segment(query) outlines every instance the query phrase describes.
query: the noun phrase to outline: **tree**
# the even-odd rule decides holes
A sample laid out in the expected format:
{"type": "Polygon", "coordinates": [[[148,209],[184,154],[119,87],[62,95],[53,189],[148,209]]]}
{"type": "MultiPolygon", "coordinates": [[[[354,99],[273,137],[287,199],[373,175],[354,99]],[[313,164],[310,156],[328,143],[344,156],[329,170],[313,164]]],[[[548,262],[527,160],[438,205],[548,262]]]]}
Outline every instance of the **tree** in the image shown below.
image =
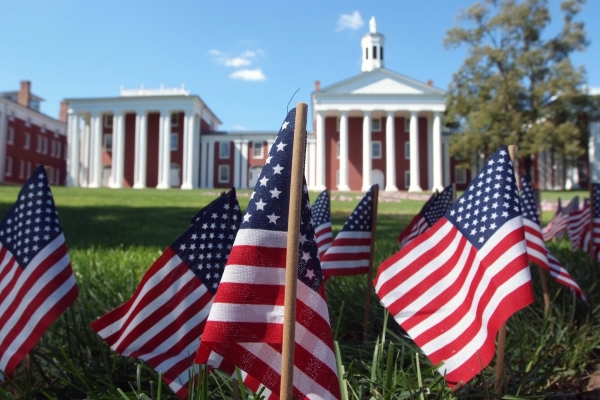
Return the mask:
{"type": "Polygon", "coordinates": [[[550,22],[550,14],[546,0],[485,0],[461,11],[458,20],[469,27],[455,27],[448,31],[444,44],[448,48],[468,46],[468,56],[450,84],[446,118],[447,126],[455,129],[450,150],[453,155],[469,161],[475,154],[489,154],[502,145],[515,144],[519,146],[519,156],[525,158],[525,168],[529,173],[531,154],[550,150],[563,156],[567,160],[583,155],[587,131],[578,121],[578,116],[586,105],[586,96],[582,96],[585,86],[585,71],[583,67],[575,68],[568,57],[572,52],[585,50],[587,42],[583,23],[574,20],[586,0],[564,0],[561,5],[564,23],[560,32],[555,37],[545,38],[544,31],[550,22]]]}

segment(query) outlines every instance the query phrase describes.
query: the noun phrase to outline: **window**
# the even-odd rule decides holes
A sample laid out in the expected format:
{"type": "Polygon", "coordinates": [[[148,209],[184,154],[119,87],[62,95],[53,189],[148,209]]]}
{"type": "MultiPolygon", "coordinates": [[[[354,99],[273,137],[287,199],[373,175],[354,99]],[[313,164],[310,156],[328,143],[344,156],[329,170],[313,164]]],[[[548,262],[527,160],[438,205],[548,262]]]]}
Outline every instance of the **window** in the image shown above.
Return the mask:
{"type": "Polygon", "coordinates": [[[377,59],[377,47],[375,46],[373,46],[373,59],[377,59]]]}
{"type": "Polygon", "coordinates": [[[55,169],[55,184],[60,185],[60,171],[59,169],[55,169]]]}
{"type": "Polygon", "coordinates": [[[229,159],[230,157],[230,143],[228,142],[219,142],[219,158],[222,159],[229,159]]]}
{"type": "Polygon", "coordinates": [[[31,125],[31,118],[26,118],[25,125],[26,127],[30,127],[31,125]]]}
{"type": "Polygon", "coordinates": [[[8,116],[10,121],[14,121],[15,117],[15,116],[14,112],[10,112],[8,116]]]}
{"type": "Polygon", "coordinates": [[[51,141],[51,157],[56,157],[56,141],[52,140],[51,141]]]}
{"type": "Polygon", "coordinates": [[[108,152],[112,152],[112,143],[113,135],[111,134],[105,134],[103,137],[103,146],[105,151],[108,152]]]}
{"type": "Polygon", "coordinates": [[[380,47],[380,59],[383,60],[384,58],[384,52],[383,47],[380,47]]]}
{"type": "Polygon", "coordinates": [[[225,183],[229,182],[229,165],[219,165],[218,174],[218,179],[219,183],[225,183]]]}
{"type": "Polygon", "coordinates": [[[56,155],[57,158],[60,158],[61,156],[61,147],[62,147],[60,142],[55,143],[57,144],[56,155]]]}
{"type": "Polygon", "coordinates": [[[26,177],[29,177],[31,174],[31,163],[29,160],[27,163],[27,172],[26,177]]]}
{"type": "Polygon", "coordinates": [[[455,181],[456,183],[460,183],[462,184],[467,183],[466,174],[466,168],[464,167],[455,167],[455,181]]]}
{"type": "Polygon", "coordinates": [[[369,54],[368,49],[369,51],[368,47],[366,48],[365,49],[365,59],[368,59],[369,57],[368,52],[369,54]]]}
{"type": "Polygon", "coordinates": [[[372,131],[381,131],[381,119],[379,118],[373,118],[372,121],[372,131]]]}
{"type": "Polygon", "coordinates": [[[178,146],[179,136],[177,133],[171,133],[170,138],[170,147],[171,151],[176,151],[178,150],[178,146]]]}
{"type": "Polygon", "coordinates": [[[48,138],[46,137],[44,137],[42,138],[43,146],[42,150],[43,154],[48,154],[48,138]]]}
{"type": "Polygon", "coordinates": [[[405,121],[405,132],[409,133],[410,131],[410,118],[406,118],[405,121]]]}
{"type": "Polygon", "coordinates": [[[405,160],[410,160],[410,142],[408,141],[406,142],[405,143],[405,160]]]}
{"type": "Polygon", "coordinates": [[[44,124],[41,128],[41,133],[45,133],[46,131],[46,127],[44,124]]]}
{"type": "Polygon", "coordinates": [[[22,160],[20,160],[19,173],[19,178],[24,178],[25,170],[25,162],[22,160]]]}
{"type": "Polygon", "coordinates": [[[30,135],[29,133],[25,133],[24,135],[23,142],[23,148],[25,149],[29,149],[30,147],[30,135]]]}
{"type": "Polygon", "coordinates": [[[404,187],[408,189],[410,185],[410,170],[406,170],[404,174],[405,176],[405,183],[404,187]]]}
{"type": "Polygon", "coordinates": [[[170,123],[171,127],[175,127],[179,126],[179,113],[171,113],[170,116],[170,123]]]}
{"type": "Polygon", "coordinates": [[[382,157],[382,142],[380,141],[372,141],[372,158],[375,159],[381,159],[382,157]]]}
{"type": "Polygon", "coordinates": [[[112,128],[113,126],[113,115],[111,114],[107,114],[103,116],[104,123],[103,121],[103,123],[104,127],[108,128],[112,128]]]}
{"type": "Polygon", "coordinates": [[[263,142],[253,142],[253,158],[258,159],[264,158],[263,157],[263,142]]]}
{"type": "Polygon", "coordinates": [[[12,157],[7,157],[6,162],[6,168],[5,175],[10,177],[11,175],[12,177],[13,161],[12,157]]]}
{"type": "Polygon", "coordinates": [[[587,163],[583,161],[578,161],[577,164],[577,168],[578,172],[579,180],[587,181],[588,179],[588,172],[587,163]]]}
{"type": "Polygon", "coordinates": [[[37,135],[36,140],[37,138],[36,147],[36,152],[41,153],[43,152],[43,138],[39,135],[37,135]]]}
{"type": "Polygon", "coordinates": [[[11,144],[10,145],[14,144],[14,128],[10,127],[7,131],[7,144],[11,144]]]}
{"type": "Polygon", "coordinates": [[[337,141],[336,144],[336,151],[337,159],[341,158],[340,157],[340,150],[341,152],[340,147],[341,149],[340,141],[337,141]]]}

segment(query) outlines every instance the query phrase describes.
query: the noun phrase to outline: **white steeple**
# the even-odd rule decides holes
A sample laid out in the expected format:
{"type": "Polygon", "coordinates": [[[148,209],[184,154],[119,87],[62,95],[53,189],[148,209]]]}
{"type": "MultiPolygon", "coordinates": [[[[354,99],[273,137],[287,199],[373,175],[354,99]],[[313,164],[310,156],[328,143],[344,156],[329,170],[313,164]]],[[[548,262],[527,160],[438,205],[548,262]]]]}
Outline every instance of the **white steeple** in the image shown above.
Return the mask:
{"type": "Polygon", "coordinates": [[[376,22],[374,15],[370,20],[369,25],[369,33],[365,34],[361,40],[362,50],[362,66],[361,70],[364,72],[383,67],[383,46],[385,41],[385,37],[379,33],[377,33],[376,22]]]}

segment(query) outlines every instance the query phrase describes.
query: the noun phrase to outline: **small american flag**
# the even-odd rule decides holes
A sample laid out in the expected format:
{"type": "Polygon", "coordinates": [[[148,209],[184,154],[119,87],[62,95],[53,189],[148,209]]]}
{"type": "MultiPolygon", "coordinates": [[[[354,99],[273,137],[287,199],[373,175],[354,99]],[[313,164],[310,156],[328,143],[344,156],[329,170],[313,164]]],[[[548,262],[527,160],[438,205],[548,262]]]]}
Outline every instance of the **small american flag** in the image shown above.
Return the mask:
{"type": "Polygon", "coordinates": [[[19,193],[17,201],[4,217],[0,225],[0,381],[11,375],[18,364],[34,346],[46,330],[76,299],[78,292],[58,215],[43,165],[39,166],[24,185],[19,193]]]}
{"type": "Polygon", "coordinates": [[[521,180],[522,187],[521,196],[525,234],[528,255],[530,262],[534,263],[548,271],[555,281],[573,290],[578,297],[586,301],[588,301],[583,291],[560,262],[554,257],[546,247],[541,234],[539,214],[539,210],[529,177],[526,175],[522,175],[521,180]]]}
{"type": "Polygon", "coordinates": [[[380,299],[397,321],[435,365],[445,361],[439,372],[446,375],[446,382],[452,386],[460,382],[466,383],[491,361],[495,351],[495,336],[500,326],[515,312],[534,301],[518,192],[508,151],[504,147],[489,157],[484,167],[449,211],[436,224],[382,264],[379,268],[374,284],[380,299]]]}
{"type": "Polygon", "coordinates": [[[186,398],[189,378],[197,373],[193,365],[193,359],[226,262],[241,220],[241,214],[234,188],[228,193],[222,195],[207,208],[202,215],[188,230],[166,249],[145,274],[131,299],[124,304],[95,321],[91,326],[113,350],[123,355],[142,359],[157,371],[162,371],[164,380],[180,398],[186,398]]]}
{"type": "Polygon", "coordinates": [[[435,193],[426,203],[418,214],[413,219],[406,229],[404,229],[398,237],[398,242],[403,246],[405,246],[416,237],[427,230],[443,217],[445,213],[449,210],[453,202],[453,189],[451,185],[449,185],[440,193],[435,193]]]}
{"type": "Polygon", "coordinates": [[[559,241],[563,237],[568,228],[569,214],[579,209],[579,197],[575,196],[564,209],[559,201],[558,209],[552,220],[542,229],[542,233],[544,241],[549,241],[556,237],[559,241]]]}
{"type": "Polygon", "coordinates": [[[590,237],[591,205],[589,201],[584,201],[583,206],[579,209],[570,213],[568,221],[568,226],[567,230],[573,251],[580,249],[587,251],[590,237]]]}
{"type": "MultiPolygon", "coordinates": [[[[289,198],[296,110],[292,109],[288,115],[271,149],[256,185],[231,253],[202,337],[196,359],[197,363],[220,367],[223,358],[229,365],[235,365],[269,390],[269,398],[279,398],[281,375],[283,322],[289,198]]],[[[297,289],[293,394],[299,399],[339,399],[340,395],[329,318],[314,230],[312,225],[308,192],[305,186],[302,201],[300,240],[298,253],[298,282],[297,289]]],[[[244,382],[249,381],[248,376],[243,377],[244,382]]]]}
{"type": "Polygon", "coordinates": [[[311,210],[313,217],[313,224],[315,228],[316,241],[319,251],[319,257],[322,259],[325,253],[330,246],[333,240],[332,233],[332,228],[330,212],[330,200],[328,191],[324,190],[317,198],[312,207],[311,210]]]}
{"type": "Polygon", "coordinates": [[[374,202],[378,200],[374,195],[375,184],[369,190],[361,200],[340,231],[325,254],[321,259],[322,270],[325,277],[354,275],[367,273],[369,268],[371,252],[371,242],[373,233],[373,210],[374,202]]]}
{"type": "Polygon", "coordinates": [[[600,261],[600,183],[592,183],[592,192],[593,214],[593,234],[592,234],[594,250],[596,260],[600,261]]]}

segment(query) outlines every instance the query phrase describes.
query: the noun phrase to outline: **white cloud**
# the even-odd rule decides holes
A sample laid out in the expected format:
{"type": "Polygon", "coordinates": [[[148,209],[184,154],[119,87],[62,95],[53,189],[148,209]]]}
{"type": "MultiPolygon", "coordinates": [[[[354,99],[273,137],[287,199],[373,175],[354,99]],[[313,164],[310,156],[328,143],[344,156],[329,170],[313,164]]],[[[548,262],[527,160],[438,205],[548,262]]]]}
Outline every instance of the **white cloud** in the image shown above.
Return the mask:
{"type": "Polygon", "coordinates": [[[356,30],[360,28],[365,24],[359,12],[355,11],[351,14],[341,14],[337,22],[336,31],[340,31],[348,29],[351,30],[356,30]]]}
{"type": "Polygon", "coordinates": [[[245,130],[246,128],[244,126],[237,124],[235,125],[234,125],[233,129],[236,130],[245,130]]]}
{"type": "Polygon", "coordinates": [[[230,74],[230,78],[234,79],[238,79],[248,81],[261,81],[266,80],[266,76],[265,76],[260,68],[254,69],[242,69],[234,72],[230,74]]]}
{"type": "Polygon", "coordinates": [[[214,49],[209,50],[209,54],[213,56],[217,63],[229,67],[237,68],[251,65],[258,55],[262,55],[264,53],[260,49],[255,51],[249,50],[244,51],[240,55],[236,56],[231,56],[221,51],[214,49]]]}

